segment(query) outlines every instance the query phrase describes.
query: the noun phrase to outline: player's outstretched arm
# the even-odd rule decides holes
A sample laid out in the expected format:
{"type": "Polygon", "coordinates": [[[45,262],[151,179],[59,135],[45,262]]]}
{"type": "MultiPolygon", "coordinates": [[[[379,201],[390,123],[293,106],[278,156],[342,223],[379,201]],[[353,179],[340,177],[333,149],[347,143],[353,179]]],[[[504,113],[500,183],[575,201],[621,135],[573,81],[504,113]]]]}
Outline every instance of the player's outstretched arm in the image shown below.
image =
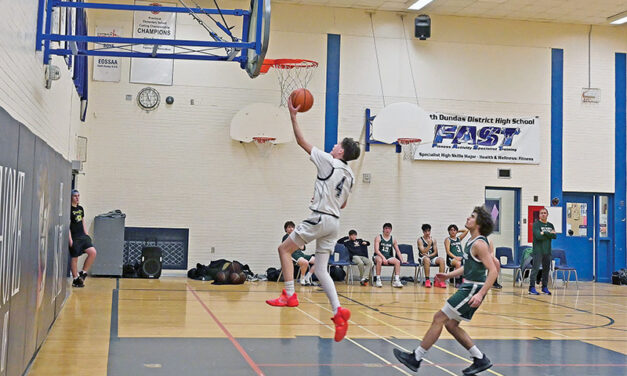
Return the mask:
{"type": "Polygon", "coordinates": [[[308,142],[304,138],[297,121],[297,116],[298,110],[301,106],[294,107],[290,97],[288,100],[288,106],[291,120],[295,137],[298,145],[302,147],[310,155],[313,146],[308,142]]]}

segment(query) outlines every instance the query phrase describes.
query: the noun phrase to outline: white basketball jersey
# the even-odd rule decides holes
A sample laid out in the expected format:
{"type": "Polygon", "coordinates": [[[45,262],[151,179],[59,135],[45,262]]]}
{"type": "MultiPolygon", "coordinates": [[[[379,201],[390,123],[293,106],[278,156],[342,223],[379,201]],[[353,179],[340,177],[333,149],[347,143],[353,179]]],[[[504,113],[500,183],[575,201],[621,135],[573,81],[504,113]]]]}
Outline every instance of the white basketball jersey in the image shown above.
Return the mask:
{"type": "Polygon", "coordinates": [[[340,214],[340,209],[347,200],[354,182],[354,176],[352,171],[346,162],[333,158],[330,154],[313,147],[311,151],[310,159],[317,166],[317,177],[314,189],[314,194],[310,208],[312,211],[332,215],[339,218],[340,214]]]}

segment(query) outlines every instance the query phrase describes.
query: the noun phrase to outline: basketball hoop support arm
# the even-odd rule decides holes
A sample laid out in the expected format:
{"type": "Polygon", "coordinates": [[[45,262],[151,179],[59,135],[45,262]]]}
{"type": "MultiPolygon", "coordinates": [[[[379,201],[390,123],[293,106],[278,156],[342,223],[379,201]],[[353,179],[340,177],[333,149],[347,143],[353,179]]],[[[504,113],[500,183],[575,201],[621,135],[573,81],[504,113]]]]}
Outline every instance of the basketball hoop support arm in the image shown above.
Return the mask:
{"type": "MultiPolygon", "coordinates": [[[[52,14],[55,7],[63,10],[67,8],[130,11],[144,11],[182,13],[208,14],[238,16],[243,17],[246,26],[252,14],[249,10],[235,9],[191,8],[126,4],[72,2],[56,0],[39,0],[36,42],[36,50],[44,52],[43,56],[44,64],[49,64],[51,55],[67,56],[71,55],[149,58],[198,60],[213,60],[245,62],[247,49],[262,49],[258,40],[262,37],[258,35],[255,41],[248,41],[248,27],[243,27],[244,31],[240,40],[236,42],[220,41],[185,40],[173,40],[157,39],[104,37],[84,35],[69,35],[55,34],[51,29],[52,14]],[[125,44],[216,48],[234,48],[243,52],[237,57],[207,53],[190,54],[189,51],[182,53],[171,53],[155,54],[133,51],[105,50],[101,49],[95,50],[86,48],[73,51],[69,48],[51,48],[50,42],[83,42],[103,44],[125,44]]],[[[260,9],[264,2],[259,2],[260,9]]]]}

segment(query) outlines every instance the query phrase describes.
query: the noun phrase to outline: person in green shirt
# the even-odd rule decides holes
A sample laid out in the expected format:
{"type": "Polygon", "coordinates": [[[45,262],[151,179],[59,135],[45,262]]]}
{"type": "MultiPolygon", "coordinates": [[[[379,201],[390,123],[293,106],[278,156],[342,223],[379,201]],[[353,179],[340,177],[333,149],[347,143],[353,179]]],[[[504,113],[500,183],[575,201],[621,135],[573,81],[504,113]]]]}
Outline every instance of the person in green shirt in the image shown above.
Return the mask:
{"type": "Polygon", "coordinates": [[[542,294],[552,295],[548,288],[548,278],[550,271],[551,261],[552,257],[551,252],[551,242],[556,236],[554,225],[547,220],[548,216],[548,210],[544,208],[539,211],[539,220],[533,224],[533,266],[530,278],[529,294],[535,295],[539,295],[535,288],[536,277],[541,265],[542,267],[542,294]]]}

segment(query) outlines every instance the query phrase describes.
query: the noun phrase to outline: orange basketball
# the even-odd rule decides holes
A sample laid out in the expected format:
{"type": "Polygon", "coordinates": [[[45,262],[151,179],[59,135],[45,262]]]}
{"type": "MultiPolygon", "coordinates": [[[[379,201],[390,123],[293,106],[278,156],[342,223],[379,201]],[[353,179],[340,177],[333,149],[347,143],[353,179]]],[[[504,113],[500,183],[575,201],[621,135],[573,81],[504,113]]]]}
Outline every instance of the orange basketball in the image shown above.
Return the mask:
{"type": "Polygon", "coordinates": [[[290,96],[294,107],[298,107],[300,105],[298,112],[305,112],[309,110],[313,105],[314,100],[311,92],[304,88],[300,88],[293,91],[290,96]]]}

